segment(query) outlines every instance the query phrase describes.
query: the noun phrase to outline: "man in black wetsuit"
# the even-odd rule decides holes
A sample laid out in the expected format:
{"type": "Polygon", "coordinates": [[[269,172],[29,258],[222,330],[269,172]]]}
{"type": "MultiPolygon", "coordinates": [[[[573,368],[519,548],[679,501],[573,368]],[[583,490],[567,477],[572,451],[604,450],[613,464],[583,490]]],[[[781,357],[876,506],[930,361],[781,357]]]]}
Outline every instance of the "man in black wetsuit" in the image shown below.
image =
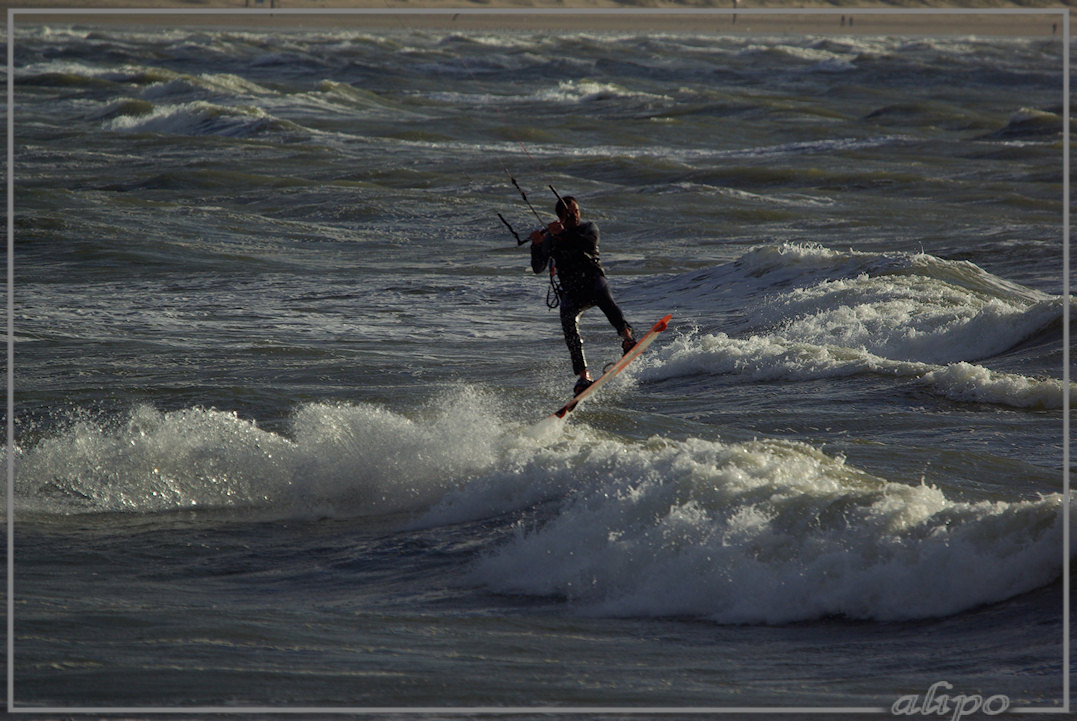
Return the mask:
{"type": "Polygon", "coordinates": [[[625,354],[636,344],[632,330],[612,297],[599,257],[599,230],[593,222],[582,222],[579,204],[571,195],[558,200],[556,211],[559,220],[550,224],[546,229],[533,232],[530,237],[532,270],[537,274],[552,265],[560,284],[558,295],[561,321],[565,339],[570,352],[574,372],[579,378],[574,389],[575,396],[594,383],[586,364],[578,324],[580,314],[591,307],[598,306],[622,339],[622,349],[625,354]]]}

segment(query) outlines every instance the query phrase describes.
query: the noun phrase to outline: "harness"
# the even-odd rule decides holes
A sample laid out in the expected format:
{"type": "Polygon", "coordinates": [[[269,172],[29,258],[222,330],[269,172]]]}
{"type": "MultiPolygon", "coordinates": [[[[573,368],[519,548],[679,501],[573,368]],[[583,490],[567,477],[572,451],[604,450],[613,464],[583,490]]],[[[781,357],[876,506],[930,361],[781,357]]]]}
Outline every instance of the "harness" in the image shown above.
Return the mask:
{"type": "MultiPolygon", "coordinates": [[[[561,297],[564,292],[556,267],[556,261],[551,249],[548,262],[550,278],[547,293],[546,302],[548,309],[555,309],[559,307],[561,303],[561,297]]],[[[597,258],[593,255],[589,253],[582,253],[583,256],[597,266],[598,262],[597,258]]],[[[557,237],[547,235],[551,242],[556,242],[557,237]]]]}

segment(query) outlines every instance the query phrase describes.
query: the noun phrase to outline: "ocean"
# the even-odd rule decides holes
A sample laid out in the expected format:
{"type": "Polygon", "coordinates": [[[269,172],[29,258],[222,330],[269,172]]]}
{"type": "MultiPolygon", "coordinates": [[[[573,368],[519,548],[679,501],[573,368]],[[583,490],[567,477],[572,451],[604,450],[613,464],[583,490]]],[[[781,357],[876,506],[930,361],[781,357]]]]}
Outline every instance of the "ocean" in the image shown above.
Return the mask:
{"type": "MultiPolygon", "coordinates": [[[[927,37],[578,30],[449,30],[351,25],[302,29],[74,24],[59,18],[16,24],[14,39],[14,455],[13,706],[26,709],[443,709],[441,716],[481,718],[487,709],[600,711],[617,719],[639,709],[834,709],[834,715],[889,713],[901,699],[935,690],[1014,710],[1059,708],[1066,700],[1064,658],[1064,403],[1074,395],[1064,373],[1063,38],[927,37]],[[601,255],[614,296],[637,332],[672,312],[670,327],[628,370],[559,423],[543,419],[570,399],[574,378],[547,284],[497,215],[522,236],[554,218],[552,185],[601,228],[601,255]]],[[[620,340],[597,308],[581,317],[585,348],[594,371],[620,357],[620,340]]]]}

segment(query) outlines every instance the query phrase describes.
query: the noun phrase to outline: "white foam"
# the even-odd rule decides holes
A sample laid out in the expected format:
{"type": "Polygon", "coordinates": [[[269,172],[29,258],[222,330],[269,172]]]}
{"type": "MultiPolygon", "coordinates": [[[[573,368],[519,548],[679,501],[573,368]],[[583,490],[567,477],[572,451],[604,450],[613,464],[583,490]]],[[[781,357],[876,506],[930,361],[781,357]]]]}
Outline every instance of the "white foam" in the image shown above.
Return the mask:
{"type": "Polygon", "coordinates": [[[817,245],[776,244],[752,248],[731,265],[668,278],[651,285],[652,296],[661,290],[663,299],[689,296],[701,322],[711,313],[716,299],[737,310],[738,323],[746,328],[740,336],[686,330],[688,317],[681,320],[681,329],[633,369],[633,376],[650,381],[708,373],[740,375],[755,380],[809,380],[847,377],[867,373],[918,380],[927,391],[958,401],[1002,404],[1022,408],[1061,409],[1065,392],[1074,397],[1077,385],[1065,389],[1061,380],[1045,377],[1034,378],[991,370],[972,361],[993,358],[1046,331],[1062,318],[1062,299],[1000,279],[967,262],[948,261],[923,254],[883,254],[833,250],[817,245]]]}
{"type": "Polygon", "coordinates": [[[444,396],[412,418],[377,406],[321,403],[304,405],[296,411],[289,436],[265,430],[233,413],[198,408],[164,412],[143,405],[133,409],[122,422],[79,420],[28,449],[18,450],[17,492],[20,509],[51,514],[96,513],[153,513],[196,508],[245,509],[276,517],[362,516],[423,511],[459,484],[501,462],[518,443],[535,445],[488,411],[491,404],[467,388],[444,396]]]}
{"type": "MultiPolygon", "coordinates": [[[[997,371],[965,362],[943,365],[889,359],[861,349],[796,341],[773,335],[754,335],[747,338],[733,338],[724,333],[710,334],[682,333],[642,363],[628,377],[648,382],[702,374],[738,375],[756,381],[803,381],[871,374],[916,380],[928,391],[955,401],[996,404],[1019,408],[1058,409],[1062,407],[1064,395],[1062,380],[1047,378],[1034,378],[997,371]]],[[[1077,384],[1070,383],[1070,400],[1077,400],[1077,384]]]]}
{"type": "MultiPolygon", "coordinates": [[[[1063,381],[1056,379],[1041,379],[990,370],[980,366],[962,362],[931,371],[923,375],[922,380],[937,392],[952,400],[1005,405],[1024,408],[1059,409],[1063,407],[1064,390],[1063,381]]],[[[1077,385],[1070,383],[1070,402],[1077,400],[1077,385]]]]}
{"type": "Polygon", "coordinates": [[[772,299],[765,311],[772,322],[784,324],[781,333],[785,338],[818,344],[865,349],[887,358],[942,363],[990,357],[1010,348],[1059,317],[1061,301],[1047,301],[1031,305],[1014,299],[991,297],[929,277],[911,275],[871,277],[864,275],[856,278],[824,282],[809,288],[795,290],[772,299]]]}
{"type": "Polygon", "coordinates": [[[203,101],[195,101],[187,103],[158,105],[147,113],[136,115],[120,115],[104,123],[106,129],[119,132],[161,133],[179,135],[207,135],[211,134],[234,137],[247,137],[268,128],[283,128],[300,129],[297,125],[277,119],[257,106],[223,106],[203,101]]]}
{"type": "Polygon", "coordinates": [[[602,83],[597,81],[586,80],[563,80],[559,82],[556,88],[547,88],[536,91],[529,99],[540,102],[573,103],[584,101],[595,101],[612,98],[632,98],[653,100],[657,99],[669,101],[671,98],[639,91],[632,91],[613,83],[602,83]]]}
{"type": "Polygon", "coordinates": [[[552,520],[538,527],[520,526],[512,540],[477,563],[474,579],[504,593],[565,597],[578,611],[603,615],[704,617],[725,623],[778,623],[840,615],[854,618],[891,620],[940,616],[1009,597],[1050,582],[1060,574],[1061,500],[1057,494],[1030,502],[950,502],[938,489],[894,484],[868,475],[805,445],[768,441],[727,445],[699,440],[672,442],[656,438],[641,446],[597,446],[573,468],[582,490],[567,500],[552,520]]]}
{"type": "Polygon", "coordinates": [[[144,513],[193,508],[248,507],[271,503],[292,481],[290,468],[295,450],[293,443],[233,414],[197,408],[165,413],[140,405],[121,424],[81,420],[18,455],[16,474],[17,504],[26,510],[54,514],[93,512],[129,512],[144,513]]]}
{"type": "Polygon", "coordinates": [[[82,420],[18,453],[16,478],[17,510],[49,514],[114,513],[146,514],[188,509],[232,509],[261,518],[411,517],[411,527],[436,527],[517,513],[522,519],[506,543],[477,561],[472,579],[497,592],[563,596],[580,612],[608,615],[691,615],[726,622],[781,622],[840,614],[858,618],[893,619],[943,615],[1049,584],[1060,572],[1061,499],[1056,493],[1037,500],[954,502],[936,488],[890,483],[804,444],[772,441],[727,444],[703,439],[629,441],[597,436],[583,424],[558,425],[538,439],[492,412],[492,400],[465,386],[405,415],[374,405],[308,404],[297,410],[288,438],[228,412],[200,409],[165,412],[140,406],[119,424],[82,420]]]}
{"type": "Polygon", "coordinates": [[[683,334],[661,349],[659,359],[640,372],[639,377],[643,380],[652,381],[701,373],[737,374],[759,381],[782,380],[809,380],[834,377],[846,377],[862,373],[876,373],[906,377],[913,377],[927,373],[936,367],[926,364],[891,361],[863,350],[846,348],[839,345],[821,345],[790,340],[770,335],[754,335],[747,338],[733,338],[723,333],[698,335],[683,334]]]}
{"type": "Polygon", "coordinates": [[[302,450],[295,469],[302,492],[319,501],[321,515],[395,513],[424,510],[461,483],[497,464],[511,449],[519,436],[517,432],[507,433],[504,424],[489,411],[491,399],[482,400],[476,390],[467,388],[439,399],[418,418],[410,418],[380,407],[316,404],[302,407],[295,419],[296,443],[302,450]]]}

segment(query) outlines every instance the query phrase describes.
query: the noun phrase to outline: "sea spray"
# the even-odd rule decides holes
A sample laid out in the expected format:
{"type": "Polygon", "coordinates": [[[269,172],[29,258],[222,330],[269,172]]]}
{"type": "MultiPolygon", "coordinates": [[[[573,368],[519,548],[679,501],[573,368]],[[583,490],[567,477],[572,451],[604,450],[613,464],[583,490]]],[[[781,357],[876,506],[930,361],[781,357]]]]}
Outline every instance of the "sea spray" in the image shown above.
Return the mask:
{"type": "Polygon", "coordinates": [[[520,436],[496,415],[496,401],[470,386],[439,395],[422,410],[406,416],[378,406],[321,403],[306,405],[297,412],[294,425],[297,445],[302,449],[296,472],[302,492],[326,507],[327,516],[354,513],[361,508],[364,515],[422,511],[459,485],[499,463],[520,436]]]}
{"type": "Polygon", "coordinates": [[[161,411],[143,404],[131,409],[124,418],[78,419],[16,454],[17,503],[21,509],[48,514],[97,513],[154,513],[190,509],[228,509],[259,512],[255,515],[285,518],[365,516],[422,511],[474,474],[495,464],[521,436],[498,420],[477,392],[465,388],[439,396],[412,417],[373,404],[311,403],[296,408],[288,435],[263,430],[255,421],[230,412],[201,408],[161,411]]]}
{"type": "Polygon", "coordinates": [[[288,439],[260,429],[255,423],[232,413],[200,408],[163,412],[144,404],[131,409],[125,419],[80,419],[26,449],[20,449],[16,461],[15,483],[17,509],[49,514],[114,512],[149,513],[197,508],[253,507],[273,502],[292,481],[291,469],[294,446],[288,439]]]}

